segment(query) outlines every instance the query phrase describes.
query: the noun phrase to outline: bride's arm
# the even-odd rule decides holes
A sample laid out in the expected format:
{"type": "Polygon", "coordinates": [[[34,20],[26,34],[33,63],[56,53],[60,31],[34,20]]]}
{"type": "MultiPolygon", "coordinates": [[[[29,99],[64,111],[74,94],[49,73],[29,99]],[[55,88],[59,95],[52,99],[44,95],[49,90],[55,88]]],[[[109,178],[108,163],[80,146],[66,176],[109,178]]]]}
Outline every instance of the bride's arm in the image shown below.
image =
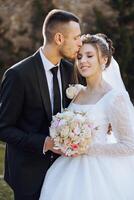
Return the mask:
{"type": "Polygon", "coordinates": [[[134,155],[134,108],[127,93],[128,92],[123,92],[123,93],[116,96],[113,100],[110,107],[107,109],[109,109],[108,113],[110,121],[110,122],[112,125],[113,133],[114,131],[117,141],[117,143],[109,144],[94,144],[90,146],[88,151],[88,155],[100,155],[115,156],[119,156],[134,155]]]}

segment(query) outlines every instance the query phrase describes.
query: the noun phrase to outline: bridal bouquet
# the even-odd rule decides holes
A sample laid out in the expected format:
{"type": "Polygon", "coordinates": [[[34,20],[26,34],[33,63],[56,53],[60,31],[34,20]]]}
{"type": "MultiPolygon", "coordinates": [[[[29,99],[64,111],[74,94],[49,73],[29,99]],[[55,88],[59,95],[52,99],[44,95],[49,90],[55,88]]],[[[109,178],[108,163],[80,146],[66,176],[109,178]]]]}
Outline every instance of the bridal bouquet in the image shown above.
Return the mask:
{"type": "Polygon", "coordinates": [[[52,122],[51,121],[50,134],[51,137],[54,141],[55,149],[60,149],[65,155],[70,156],[74,155],[75,154],[81,154],[86,153],[90,144],[92,141],[92,134],[94,129],[96,129],[96,127],[94,127],[94,122],[90,120],[87,113],[73,112],[74,111],[65,110],[65,111],[54,116],[52,122]]]}

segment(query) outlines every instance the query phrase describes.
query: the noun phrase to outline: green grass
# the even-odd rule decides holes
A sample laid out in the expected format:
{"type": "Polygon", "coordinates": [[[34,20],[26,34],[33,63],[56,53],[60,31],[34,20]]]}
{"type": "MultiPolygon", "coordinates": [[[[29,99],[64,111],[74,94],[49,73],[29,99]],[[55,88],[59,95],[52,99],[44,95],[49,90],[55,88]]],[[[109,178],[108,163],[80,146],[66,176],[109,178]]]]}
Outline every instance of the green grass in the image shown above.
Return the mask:
{"type": "MultiPolygon", "coordinates": [[[[11,190],[4,180],[1,178],[0,179],[0,200],[13,200],[13,194],[11,190]]],[[[0,176],[4,175],[3,174],[4,159],[4,155],[5,149],[3,145],[1,146],[0,144],[0,176]]]]}
{"type": "Polygon", "coordinates": [[[1,141],[0,140],[0,144],[3,144],[4,146],[5,143],[1,141]]]}
{"type": "Polygon", "coordinates": [[[5,151],[4,147],[0,147],[0,175],[4,174],[3,173],[3,169],[4,155],[4,151],[5,151]]]}
{"type": "Polygon", "coordinates": [[[13,200],[13,194],[11,190],[4,180],[0,179],[0,200],[13,200]]]}

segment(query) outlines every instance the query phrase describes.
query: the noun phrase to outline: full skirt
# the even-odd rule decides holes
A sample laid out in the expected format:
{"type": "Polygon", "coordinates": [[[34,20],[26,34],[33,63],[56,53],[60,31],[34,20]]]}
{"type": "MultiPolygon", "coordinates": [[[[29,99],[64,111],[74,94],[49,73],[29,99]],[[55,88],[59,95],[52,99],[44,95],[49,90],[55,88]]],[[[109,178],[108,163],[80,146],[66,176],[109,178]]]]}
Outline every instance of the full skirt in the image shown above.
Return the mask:
{"type": "Polygon", "coordinates": [[[74,158],[60,156],[50,168],[47,173],[42,187],[40,198],[39,200],[134,200],[134,156],[120,157],[93,157],[85,155],[74,158]]]}

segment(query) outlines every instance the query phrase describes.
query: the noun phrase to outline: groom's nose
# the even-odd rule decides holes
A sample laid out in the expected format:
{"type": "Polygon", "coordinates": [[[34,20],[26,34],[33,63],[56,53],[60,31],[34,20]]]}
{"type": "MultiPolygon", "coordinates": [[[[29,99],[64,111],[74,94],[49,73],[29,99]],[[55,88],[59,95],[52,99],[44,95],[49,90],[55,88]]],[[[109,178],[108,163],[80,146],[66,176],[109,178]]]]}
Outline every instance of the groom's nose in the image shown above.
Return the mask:
{"type": "Polygon", "coordinates": [[[80,38],[77,40],[77,46],[80,48],[82,46],[82,42],[80,38]]]}
{"type": "Polygon", "coordinates": [[[82,45],[82,41],[83,40],[79,39],[78,46],[81,47],[82,45]]]}

